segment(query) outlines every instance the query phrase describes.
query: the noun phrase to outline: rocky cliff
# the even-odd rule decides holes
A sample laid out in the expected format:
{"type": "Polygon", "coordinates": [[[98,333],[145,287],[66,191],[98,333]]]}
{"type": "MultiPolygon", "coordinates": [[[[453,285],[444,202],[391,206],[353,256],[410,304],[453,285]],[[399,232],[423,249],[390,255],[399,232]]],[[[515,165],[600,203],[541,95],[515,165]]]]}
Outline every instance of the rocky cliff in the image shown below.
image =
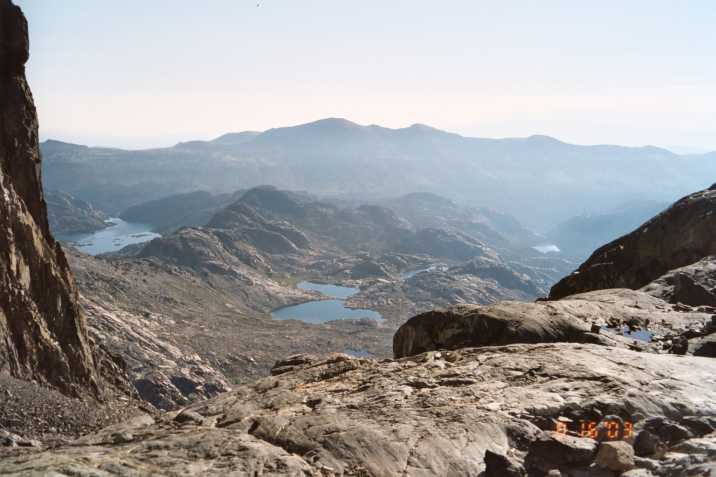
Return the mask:
{"type": "Polygon", "coordinates": [[[84,319],[77,300],[77,295],[65,256],[50,234],[45,203],[42,192],[37,118],[32,96],[24,74],[29,52],[27,23],[21,11],[8,0],[0,0],[0,370],[5,370],[16,376],[53,384],[67,393],[75,394],[96,388],[95,364],[87,339],[84,319]]]}

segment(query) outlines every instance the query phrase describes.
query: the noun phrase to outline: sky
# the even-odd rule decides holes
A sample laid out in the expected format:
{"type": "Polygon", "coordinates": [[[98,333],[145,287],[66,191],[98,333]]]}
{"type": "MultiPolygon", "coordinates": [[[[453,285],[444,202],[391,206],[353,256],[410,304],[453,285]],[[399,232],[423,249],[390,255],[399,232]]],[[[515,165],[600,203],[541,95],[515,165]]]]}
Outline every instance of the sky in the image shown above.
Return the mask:
{"type": "Polygon", "coordinates": [[[167,146],[183,140],[208,139],[233,131],[258,130],[303,123],[327,117],[343,117],[361,124],[376,124],[397,128],[422,123],[473,137],[521,137],[540,133],[578,144],[656,145],[687,152],[716,150],[716,4],[711,0],[681,2],[649,0],[583,2],[563,1],[393,0],[134,0],[17,0],[30,22],[31,48],[28,76],[38,108],[41,137],[93,145],[135,148],[167,146]]]}

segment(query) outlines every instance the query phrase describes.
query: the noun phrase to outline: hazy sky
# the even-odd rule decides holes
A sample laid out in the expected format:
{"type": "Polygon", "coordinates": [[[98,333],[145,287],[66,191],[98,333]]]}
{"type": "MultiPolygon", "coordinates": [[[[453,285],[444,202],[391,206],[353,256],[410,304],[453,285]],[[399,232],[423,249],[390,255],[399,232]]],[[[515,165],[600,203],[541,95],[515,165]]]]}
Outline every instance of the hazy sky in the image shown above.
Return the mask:
{"type": "Polygon", "coordinates": [[[16,0],[29,17],[31,33],[30,79],[40,114],[41,136],[89,144],[140,147],[168,145],[180,140],[215,137],[227,131],[258,130],[306,122],[325,117],[344,117],[360,123],[402,127],[418,122],[472,136],[495,137],[547,134],[575,143],[651,144],[716,150],[716,4],[712,1],[582,1],[376,0],[191,0],[16,0]]]}

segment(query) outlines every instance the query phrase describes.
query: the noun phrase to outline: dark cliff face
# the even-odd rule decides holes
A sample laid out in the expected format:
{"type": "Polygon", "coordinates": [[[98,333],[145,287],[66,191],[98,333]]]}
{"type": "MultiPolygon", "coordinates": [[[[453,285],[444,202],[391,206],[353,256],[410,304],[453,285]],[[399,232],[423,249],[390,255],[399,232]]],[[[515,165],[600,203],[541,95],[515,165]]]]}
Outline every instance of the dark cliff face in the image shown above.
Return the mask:
{"type": "Polygon", "coordinates": [[[37,114],[24,72],[29,53],[27,22],[20,9],[7,0],[0,0],[0,371],[9,371],[16,376],[50,384],[71,395],[96,391],[97,383],[94,360],[87,339],[84,318],[78,304],[77,294],[65,256],[50,234],[45,203],[41,186],[37,114]]]}
{"type": "Polygon", "coordinates": [[[559,299],[569,295],[594,290],[613,288],[625,288],[638,289],[648,284],[671,270],[692,264],[707,256],[716,255],[716,190],[713,186],[709,189],[694,193],[676,202],[669,208],[630,233],[600,248],[574,272],[557,283],[550,292],[550,299],[559,299]]]}

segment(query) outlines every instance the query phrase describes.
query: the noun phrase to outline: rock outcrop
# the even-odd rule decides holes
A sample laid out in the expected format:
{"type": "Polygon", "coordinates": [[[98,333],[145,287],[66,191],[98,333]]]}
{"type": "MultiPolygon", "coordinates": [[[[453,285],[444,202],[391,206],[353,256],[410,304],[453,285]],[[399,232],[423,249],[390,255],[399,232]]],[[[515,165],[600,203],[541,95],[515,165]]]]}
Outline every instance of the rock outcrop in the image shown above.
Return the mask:
{"type": "MultiPolygon", "coordinates": [[[[712,420],[716,409],[716,360],[651,354],[584,344],[561,343],[466,349],[380,362],[337,355],[324,359],[302,356],[287,361],[281,374],[262,379],[211,400],[153,420],[146,417],[119,425],[54,450],[2,460],[0,471],[10,475],[59,472],[65,475],[153,475],[379,476],[480,475],[489,460],[492,469],[500,463],[519,472],[525,466],[536,475],[544,475],[544,463],[569,475],[599,475],[595,462],[600,438],[574,437],[553,432],[559,422],[629,422],[637,434],[647,426],[664,437],[664,448],[707,446],[714,443],[712,420]],[[690,431],[676,435],[670,423],[690,431]]],[[[709,454],[704,450],[661,457],[650,456],[635,461],[635,466],[674,467],[669,475],[690,475],[689,467],[708,465],[709,454]]]]}
{"type": "Polygon", "coordinates": [[[712,240],[716,232],[716,185],[706,190],[692,194],[678,201],[669,208],[630,233],[600,248],[574,272],[557,283],[550,292],[550,299],[559,299],[569,295],[598,289],[619,288],[641,288],[669,271],[695,263],[705,257],[716,254],[716,240],[712,240]]]}
{"type": "Polygon", "coordinates": [[[222,374],[192,351],[186,349],[177,343],[177,337],[172,336],[176,323],[169,317],[148,313],[144,316],[118,309],[108,303],[98,303],[83,297],[80,301],[86,314],[90,336],[114,355],[119,356],[126,362],[129,376],[137,392],[138,397],[159,409],[168,410],[199,400],[205,399],[230,390],[230,386],[222,374]]]}
{"type": "Polygon", "coordinates": [[[597,291],[576,295],[557,301],[540,301],[533,303],[506,301],[491,305],[464,305],[426,312],[410,319],[398,329],[393,340],[393,353],[398,358],[430,351],[458,349],[464,347],[503,345],[518,343],[563,342],[587,342],[620,347],[632,347],[646,351],[661,352],[667,349],[667,337],[689,332],[693,329],[702,329],[711,319],[711,313],[672,305],[643,292],[626,289],[597,291]],[[637,342],[622,335],[622,330],[645,330],[653,343],[637,342]]]}
{"type": "Polygon", "coordinates": [[[705,306],[716,307],[716,256],[709,256],[689,265],[672,270],[642,288],[642,291],[663,299],[671,303],[681,303],[692,306],[705,306]]]}
{"type": "Polygon", "coordinates": [[[0,372],[7,369],[15,376],[49,383],[68,393],[81,394],[96,392],[97,379],[94,358],[87,339],[84,319],[77,300],[77,294],[65,256],[50,234],[45,203],[42,192],[37,117],[31,93],[25,78],[25,64],[29,56],[27,23],[20,9],[7,0],[0,0],[0,314],[0,372]]]}
{"type": "Polygon", "coordinates": [[[496,305],[464,305],[451,307],[443,311],[439,310],[427,312],[414,317],[399,328],[394,337],[393,346],[395,358],[400,358],[435,350],[452,350],[467,347],[529,343],[570,341],[575,342],[596,341],[598,337],[590,334],[589,325],[541,304],[528,304],[516,302],[504,302],[496,305]]]}

